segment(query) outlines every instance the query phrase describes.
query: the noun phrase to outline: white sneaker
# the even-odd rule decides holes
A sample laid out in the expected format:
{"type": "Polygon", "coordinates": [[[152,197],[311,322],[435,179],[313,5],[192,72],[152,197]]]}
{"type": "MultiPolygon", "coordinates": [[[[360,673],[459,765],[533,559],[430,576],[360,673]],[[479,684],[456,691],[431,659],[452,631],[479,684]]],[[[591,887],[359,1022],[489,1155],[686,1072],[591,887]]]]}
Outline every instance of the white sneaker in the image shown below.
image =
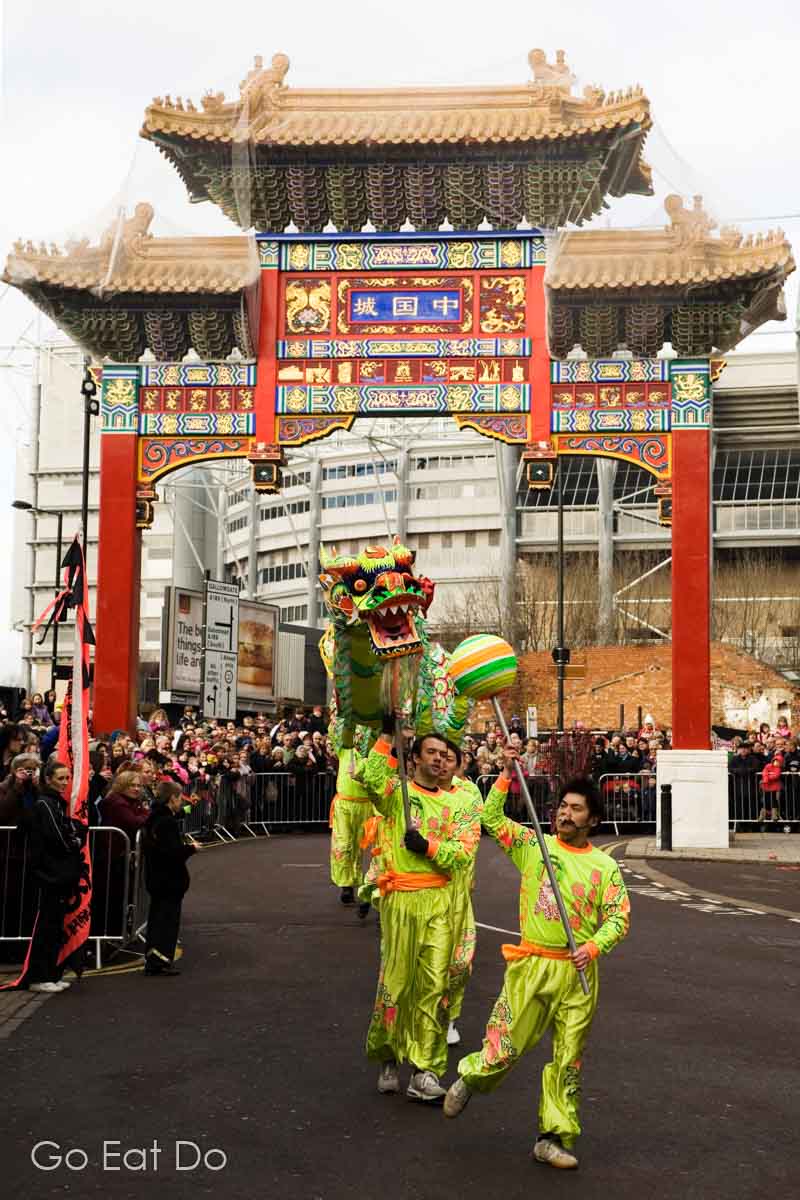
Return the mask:
{"type": "Polygon", "coordinates": [[[449,1118],[455,1118],[461,1113],[471,1099],[472,1093],[462,1079],[458,1078],[447,1091],[444,1102],[444,1115],[449,1118]]]}
{"type": "Polygon", "coordinates": [[[383,1063],[380,1069],[377,1087],[379,1093],[384,1094],[397,1094],[400,1089],[400,1083],[397,1063],[393,1061],[383,1063]]]}
{"type": "Polygon", "coordinates": [[[56,986],[59,991],[64,991],[71,987],[71,982],[66,980],[57,981],[56,986]]]}
{"type": "Polygon", "coordinates": [[[446,1041],[448,1045],[456,1045],[460,1043],[461,1037],[459,1032],[454,1022],[450,1022],[447,1030],[446,1041]]]}
{"type": "Polygon", "coordinates": [[[32,992],[51,994],[58,994],[63,990],[60,985],[54,982],[43,982],[39,983],[33,983],[29,985],[28,990],[32,992]]]}
{"type": "Polygon", "coordinates": [[[552,1137],[540,1137],[535,1144],[533,1151],[533,1156],[536,1161],[562,1169],[574,1169],[578,1167],[578,1161],[575,1155],[561,1144],[560,1139],[552,1137]]]}
{"type": "Polygon", "coordinates": [[[406,1092],[408,1098],[428,1103],[441,1103],[446,1095],[446,1090],[440,1084],[437,1076],[432,1070],[426,1070],[413,1073],[406,1092]]]}

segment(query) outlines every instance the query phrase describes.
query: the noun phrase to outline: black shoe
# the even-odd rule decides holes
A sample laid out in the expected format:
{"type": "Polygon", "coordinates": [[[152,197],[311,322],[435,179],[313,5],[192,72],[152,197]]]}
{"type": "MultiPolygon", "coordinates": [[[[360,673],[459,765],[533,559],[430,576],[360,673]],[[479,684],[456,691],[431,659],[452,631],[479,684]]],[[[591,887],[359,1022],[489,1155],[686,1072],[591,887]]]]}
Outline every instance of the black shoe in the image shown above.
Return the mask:
{"type": "Polygon", "coordinates": [[[345,887],[341,889],[340,898],[341,903],[348,905],[355,903],[354,891],[352,887],[345,887]]]}
{"type": "Polygon", "coordinates": [[[180,970],[174,966],[171,962],[161,959],[154,955],[150,954],[145,958],[145,965],[144,974],[154,976],[158,975],[175,976],[180,975],[180,970]]]}
{"type": "Polygon", "coordinates": [[[371,906],[370,902],[360,903],[358,909],[358,915],[361,920],[365,919],[368,915],[370,911],[371,906]]]}

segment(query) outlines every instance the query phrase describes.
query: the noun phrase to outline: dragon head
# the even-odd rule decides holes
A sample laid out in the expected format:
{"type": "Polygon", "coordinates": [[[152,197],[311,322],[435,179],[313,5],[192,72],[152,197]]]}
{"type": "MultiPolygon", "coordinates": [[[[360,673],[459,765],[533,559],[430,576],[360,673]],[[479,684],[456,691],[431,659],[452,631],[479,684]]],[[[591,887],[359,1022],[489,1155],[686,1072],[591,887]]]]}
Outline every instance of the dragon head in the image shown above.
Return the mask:
{"type": "Polygon", "coordinates": [[[433,585],[429,580],[412,575],[415,553],[395,539],[391,547],[369,546],[356,556],[341,556],[320,550],[321,582],[326,605],[335,623],[339,625],[363,623],[367,630],[373,652],[379,660],[420,653],[424,646],[417,622],[420,615],[424,615],[433,598],[433,585]]]}

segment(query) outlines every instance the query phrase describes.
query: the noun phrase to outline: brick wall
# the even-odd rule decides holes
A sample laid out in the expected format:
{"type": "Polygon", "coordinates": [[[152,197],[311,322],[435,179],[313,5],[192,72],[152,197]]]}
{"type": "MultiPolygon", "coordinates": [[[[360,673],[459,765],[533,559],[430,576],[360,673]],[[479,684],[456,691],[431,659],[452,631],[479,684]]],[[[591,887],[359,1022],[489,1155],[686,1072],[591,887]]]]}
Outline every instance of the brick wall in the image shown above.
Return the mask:
{"type": "MultiPolygon", "coordinates": [[[[668,727],[672,725],[672,697],[671,644],[593,647],[574,652],[573,661],[586,662],[585,678],[565,681],[565,725],[580,721],[591,728],[618,728],[621,706],[625,706],[625,726],[632,729],[636,725],[638,707],[654,716],[657,726],[668,727]]],[[[794,688],[782,675],[755,659],[723,643],[711,643],[711,696],[712,724],[727,724],[726,711],[740,697],[743,708],[757,700],[762,691],[767,691],[772,698],[785,696],[792,704],[792,728],[796,728],[800,717],[800,689],[794,688]]],[[[507,719],[516,713],[524,719],[527,704],[537,705],[540,728],[552,728],[556,723],[556,679],[550,651],[522,655],[517,687],[503,698],[503,709],[507,719]]],[[[493,716],[490,704],[482,703],[476,708],[474,727],[482,730],[484,721],[493,716]]]]}

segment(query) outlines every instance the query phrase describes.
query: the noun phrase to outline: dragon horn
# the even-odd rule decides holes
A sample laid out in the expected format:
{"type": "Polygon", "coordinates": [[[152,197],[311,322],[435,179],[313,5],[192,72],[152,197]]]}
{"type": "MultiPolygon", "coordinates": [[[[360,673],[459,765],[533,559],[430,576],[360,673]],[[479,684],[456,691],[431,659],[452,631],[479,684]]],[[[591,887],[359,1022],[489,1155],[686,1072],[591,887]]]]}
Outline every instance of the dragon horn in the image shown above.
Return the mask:
{"type": "Polygon", "coordinates": [[[322,546],[321,544],[319,552],[319,562],[324,572],[328,570],[333,566],[336,555],[334,546],[333,550],[333,554],[329,555],[323,544],[322,546]]]}

